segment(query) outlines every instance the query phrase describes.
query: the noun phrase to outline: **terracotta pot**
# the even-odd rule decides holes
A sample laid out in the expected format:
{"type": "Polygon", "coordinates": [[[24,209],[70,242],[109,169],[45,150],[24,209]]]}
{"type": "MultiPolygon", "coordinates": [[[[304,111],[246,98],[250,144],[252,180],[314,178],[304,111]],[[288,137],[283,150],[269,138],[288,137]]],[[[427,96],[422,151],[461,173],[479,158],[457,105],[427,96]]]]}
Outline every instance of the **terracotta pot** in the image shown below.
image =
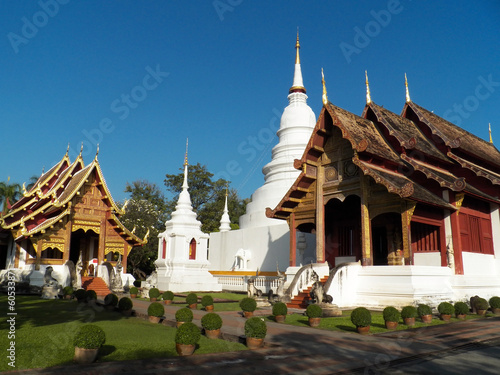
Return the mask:
{"type": "Polygon", "coordinates": [[[440,314],[440,316],[441,320],[446,321],[450,321],[451,317],[451,315],[449,314],[440,314]]]}
{"type": "Polygon", "coordinates": [[[430,314],[426,315],[423,315],[419,318],[421,318],[422,322],[427,324],[432,322],[432,315],[430,314]]]}
{"type": "Polygon", "coordinates": [[[397,328],[398,324],[398,322],[388,321],[386,321],[385,324],[386,328],[391,330],[395,330],[397,328]]]}
{"type": "Polygon", "coordinates": [[[122,313],[122,315],[126,316],[130,316],[132,315],[132,311],[134,310],[130,309],[129,310],[125,310],[121,311],[122,313]]]}
{"type": "Polygon", "coordinates": [[[264,339],[262,338],[246,337],[246,344],[249,349],[257,349],[261,347],[262,347],[264,339]]]}
{"type": "Polygon", "coordinates": [[[209,306],[205,306],[205,310],[208,311],[213,311],[214,309],[214,305],[207,305],[209,306]]]}
{"type": "Polygon", "coordinates": [[[457,317],[457,319],[461,320],[465,320],[467,315],[465,314],[459,314],[455,316],[457,317]]]}
{"type": "Polygon", "coordinates": [[[245,318],[249,318],[253,316],[253,312],[249,311],[243,311],[243,314],[245,318]]]}
{"type": "Polygon", "coordinates": [[[363,327],[361,326],[357,326],[356,329],[358,333],[363,334],[365,335],[370,333],[370,326],[363,327]]]}
{"type": "Polygon", "coordinates": [[[487,310],[477,310],[477,315],[483,315],[483,316],[485,315],[487,310]]]}
{"type": "Polygon", "coordinates": [[[97,357],[98,351],[100,349],[88,349],[77,347],[75,347],[75,350],[74,361],[80,364],[84,364],[93,363],[97,357]]]}
{"type": "Polygon", "coordinates": [[[70,295],[64,295],[64,299],[71,299],[72,296],[70,295]]]}
{"type": "Polygon", "coordinates": [[[155,297],[150,297],[150,302],[156,302],[157,300],[157,298],[155,297]]]}
{"type": "Polygon", "coordinates": [[[178,321],[176,323],[176,327],[178,328],[185,322],[178,321]]]}
{"type": "Polygon", "coordinates": [[[286,315],[276,315],[275,317],[275,321],[279,323],[284,323],[286,319],[286,315]]]}
{"type": "Polygon", "coordinates": [[[191,345],[177,344],[176,342],[176,350],[179,356],[185,356],[192,355],[195,349],[195,345],[191,345]]]}
{"type": "Polygon", "coordinates": [[[137,298],[137,294],[130,294],[130,297],[133,298],[137,298]]]}
{"type": "Polygon", "coordinates": [[[309,318],[309,325],[312,327],[318,327],[320,323],[321,319],[320,317],[316,318],[309,318]]]}
{"type": "Polygon", "coordinates": [[[205,330],[205,334],[207,338],[212,339],[218,339],[220,335],[220,329],[215,329],[217,330],[205,330]]]}
{"type": "Polygon", "coordinates": [[[415,324],[415,318],[404,318],[404,324],[408,326],[414,326],[415,324]]]}
{"type": "Polygon", "coordinates": [[[189,308],[192,309],[196,310],[197,308],[197,303],[192,304],[188,305],[189,308]]]}
{"type": "Polygon", "coordinates": [[[172,300],[164,300],[164,302],[167,306],[168,305],[172,304],[172,300]]]}
{"type": "Polygon", "coordinates": [[[153,323],[157,324],[159,323],[161,318],[160,317],[152,316],[148,316],[150,322],[153,323]]]}
{"type": "Polygon", "coordinates": [[[492,308],[492,312],[496,315],[500,315],[500,308],[492,308]]]}

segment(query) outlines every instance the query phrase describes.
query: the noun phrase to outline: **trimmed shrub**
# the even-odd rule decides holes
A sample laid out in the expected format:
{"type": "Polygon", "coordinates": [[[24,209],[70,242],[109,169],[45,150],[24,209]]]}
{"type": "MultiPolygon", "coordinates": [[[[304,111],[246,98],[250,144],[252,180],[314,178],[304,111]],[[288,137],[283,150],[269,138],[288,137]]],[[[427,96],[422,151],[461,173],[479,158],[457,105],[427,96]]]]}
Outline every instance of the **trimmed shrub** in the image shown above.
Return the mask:
{"type": "Polygon", "coordinates": [[[138,294],[138,290],[137,287],[132,287],[129,289],[129,293],[132,295],[136,295],[138,294]]]}
{"type": "Polygon", "coordinates": [[[403,319],[408,318],[416,318],[418,314],[417,309],[413,306],[406,306],[402,308],[401,315],[403,319]]]}
{"type": "Polygon", "coordinates": [[[130,298],[126,297],[123,297],[119,300],[118,305],[118,309],[121,311],[126,311],[132,309],[133,305],[132,301],[130,298]]]}
{"type": "Polygon", "coordinates": [[[479,310],[487,310],[489,306],[487,300],[483,298],[477,298],[474,304],[476,311],[479,310]]]}
{"type": "Polygon", "coordinates": [[[188,305],[197,304],[198,302],[198,298],[196,294],[194,293],[189,293],[186,297],[186,302],[188,305]]]}
{"type": "Polygon", "coordinates": [[[191,310],[188,308],[182,308],[178,310],[177,310],[175,314],[176,321],[179,322],[192,322],[193,318],[193,314],[191,310]]]}
{"type": "Polygon", "coordinates": [[[214,313],[207,313],[202,317],[201,322],[202,327],[206,330],[216,330],[221,328],[223,323],[221,318],[218,314],[214,313]]]}
{"type": "Polygon", "coordinates": [[[97,295],[95,291],[93,290],[86,290],[85,294],[85,298],[87,301],[96,300],[97,300],[97,295]]]}
{"type": "Polygon", "coordinates": [[[245,297],[240,301],[239,305],[242,310],[248,312],[252,312],[256,310],[257,306],[255,299],[249,297],[245,297]]]}
{"type": "Polygon", "coordinates": [[[173,300],[174,298],[174,293],[171,291],[165,291],[162,295],[162,299],[165,300],[173,300]]]}
{"type": "Polygon", "coordinates": [[[152,298],[158,298],[160,295],[160,291],[156,288],[151,288],[148,293],[149,293],[149,297],[152,298]]]}
{"type": "Polygon", "coordinates": [[[67,286],[63,288],[63,295],[72,295],[74,291],[72,287],[73,286],[67,286]]]}
{"type": "Polygon", "coordinates": [[[352,310],[350,318],[351,318],[351,322],[357,327],[367,327],[371,325],[371,314],[369,310],[363,307],[359,307],[352,310]]]}
{"type": "Polygon", "coordinates": [[[391,306],[387,306],[383,311],[383,315],[384,321],[395,322],[399,322],[401,315],[401,314],[395,307],[391,306]]]}
{"type": "Polygon", "coordinates": [[[204,295],[201,300],[201,304],[205,307],[212,305],[213,305],[214,302],[212,297],[209,295],[204,295]]]}
{"type": "Polygon", "coordinates": [[[432,310],[429,305],[423,304],[419,304],[417,308],[418,317],[419,316],[430,315],[432,314],[432,310]]]}
{"type": "Polygon", "coordinates": [[[456,315],[465,315],[469,313],[469,309],[468,305],[464,302],[456,302],[454,305],[455,316],[456,315]]]}
{"type": "Polygon", "coordinates": [[[245,323],[245,337],[262,338],[262,339],[265,337],[267,333],[267,329],[265,321],[261,318],[257,317],[252,317],[248,319],[247,319],[245,323]]]}
{"type": "Polygon", "coordinates": [[[500,297],[496,296],[492,297],[491,297],[489,301],[489,305],[490,305],[492,309],[499,309],[500,307],[500,297]]]}
{"type": "Polygon", "coordinates": [[[135,286],[133,287],[139,288],[141,285],[141,280],[134,280],[133,285],[135,286]]]}
{"type": "Polygon", "coordinates": [[[438,310],[440,314],[447,315],[453,315],[455,311],[454,307],[451,303],[447,302],[441,302],[438,306],[438,310]]]}
{"type": "Polygon", "coordinates": [[[306,315],[310,318],[318,318],[322,317],[322,308],[319,306],[315,304],[311,304],[307,306],[306,311],[306,315]]]}
{"type": "Polygon", "coordinates": [[[105,333],[102,328],[96,325],[92,324],[87,324],[79,328],[76,334],[73,341],[74,346],[77,347],[87,349],[99,349],[105,342],[105,333]]]}
{"type": "Polygon", "coordinates": [[[199,328],[193,323],[189,322],[186,322],[178,328],[175,335],[175,340],[176,344],[190,345],[194,345],[198,342],[201,337],[201,333],[199,328]]]}
{"type": "Polygon", "coordinates": [[[118,296],[112,293],[109,294],[104,297],[104,304],[107,305],[111,306],[116,307],[118,303],[118,296]]]}
{"type": "Polygon", "coordinates": [[[148,316],[161,317],[164,315],[164,308],[162,304],[158,302],[153,302],[149,305],[148,310],[148,316]]]}
{"type": "Polygon", "coordinates": [[[86,291],[83,289],[79,289],[75,291],[74,290],[74,295],[77,300],[80,301],[84,301],[86,296],[86,291]]]}
{"type": "Polygon", "coordinates": [[[273,305],[272,309],[272,313],[274,316],[283,315],[287,315],[287,307],[285,303],[281,302],[277,302],[273,305]]]}

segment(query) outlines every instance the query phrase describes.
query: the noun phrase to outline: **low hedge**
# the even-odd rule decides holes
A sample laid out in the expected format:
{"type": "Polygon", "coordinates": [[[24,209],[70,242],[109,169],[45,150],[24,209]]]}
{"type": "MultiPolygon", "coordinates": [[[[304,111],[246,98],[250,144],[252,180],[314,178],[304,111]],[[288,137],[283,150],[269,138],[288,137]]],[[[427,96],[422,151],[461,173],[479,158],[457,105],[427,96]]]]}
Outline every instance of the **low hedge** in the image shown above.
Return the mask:
{"type": "Polygon", "coordinates": [[[213,298],[209,295],[204,295],[201,300],[201,304],[205,307],[210,306],[214,304],[213,298]]]}
{"type": "Polygon", "coordinates": [[[440,314],[445,315],[453,315],[455,311],[454,307],[451,303],[447,302],[441,302],[438,306],[438,310],[440,314]]]}
{"type": "Polygon", "coordinates": [[[102,328],[96,325],[92,324],[86,324],[79,329],[76,334],[73,341],[74,346],[77,347],[87,349],[99,349],[105,342],[105,333],[102,328]]]}
{"type": "Polygon", "coordinates": [[[489,298],[489,305],[490,305],[492,309],[500,309],[500,297],[496,296],[489,298]]]}
{"type": "Polygon", "coordinates": [[[165,300],[173,300],[174,298],[174,293],[171,291],[165,291],[162,295],[162,299],[165,300]]]}
{"type": "Polygon", "coordinates": [[[256,310],[257,306],[255,299],[249,297],[245,297],[240,301],[239,305],[242,310],[248,312],[252,312],[256,310]]]}
{"type": "Polygon", "coordinates": [[[162,304],[158,302],[152,302],[149,306],[147,312],[148,312],[148,316],[159,317],[163,317],[163,316],[165,312],[164,308],[162,304]]]}
{"type": "Polygon", "coordinates": [[[218,314],[214,313],[207,313],[202,317],[201,322],[202,327],[206,330],[216,330],[221,328],[223,323],[221,318],[218,314]]]}
{"type": "Polygon", "coordinates": [[[431,307],[425,304],[419,304],[417,308],[417,312],[419,316],[430,315],[432,314],[432,310],[431,307]]]}
{"type": "Polygon", "coordinates": [[[404,306],[401,311],[401,315],[403,319],[412,318],[416,318],[418,314],[418,313],[417,309],[413,306],[404,306]]]}
{"type": "Polygon", "coordinates": [[[465,315],[469,313],[469,306],[464,302],[456,302],[454,305],[455,316],[456,315],[465,315]]]}
{"type": "Polygon", "coordinates": [[[137,295],[138,293],[138,288],[134,286],[135,287],[131,287],[129,290],[129,293],[132,295],[137,295]]]}
{"type": "Polygon", "coordinates": [[[387,306],[383,311],[383,315],[384,321],[395,322],[399,322],[400,318],[401,318],[401,314],[395,307],[391,306],[387,306]]]}
{"type": "Polygon", "coordinates": [[[201,333],[199,328],[195,324],[190,322],[186,322],[177,329],[175,336],[175,340],[176,344],[190,345],[194,345],[198,342],[201,337],[201,333]]]}
{"type": "Polygon", "coordinates": [[[176,311],[175,316],[177,322],[192,322],[193,318],[193,313],[190,309],[185,307],[186,308],[182,308],[176,311]]]}
{"type": "Polygon", "coordinates": [[[104,297],[104,304],[107,305],[115,307],[117,306],[119,300],[117,295],[112,293],[109,294],[104,297]]]}
{"type": "Polygon", "coordinates": [[[367,327],[371,325],[371,314],[369,310],[364,307],[359,307],[352,310],[350,318],[352,323],[357,327],[367,327]]]}
{"type": "Polygon", "coordinates": [[[133,305],[133,303],[131,299],[127,297],[123,297],[119,300],[118,305],[118,309],[121,311],[127,311],[132,309],[133,305]]]}
{"type": "Polygon", "coordinates": [[[476,299],[474,303],[474,306],[476,310],[487,310],[489,306],[487,300],[479,297],[479,298],[476,299]]]}
{"type": "Polygon", "coordinates": [[[285,303],[281,302],[277,302],[273,305],[272,309],[272,313],[274,316],[283,315],[287,315],[287,306],[285,303]]]}
{"type": "Polygon", "coordinates": [[[247,337],[258,338],[263,338],[266,336],[267,332],[267,327],[265,322],[262,318],[256,317],[252,317],[248,319],[247,319],[245,323],[245,336],[247,337]]]}
{"type": "Polygon", "coordinates": [[[307,306],[305,314],[310,318],[318,318],[322,317],[322,308],[319,306],[315,304],[311,304],[307,306]]]}
{"type": "Polygon", "coordinates": [[[149,292],[149,297],[152,298],[158,298],[160,295],[160,291],[156,288],[150,288],[148,294],[149,292]]]}
{"type": "Polygon", "coordinates": [[[188,305],[197,304],[198,302],[198,298],[196,294],[194,293],[189,293],[186,297],[186,302],[188,305]]]}

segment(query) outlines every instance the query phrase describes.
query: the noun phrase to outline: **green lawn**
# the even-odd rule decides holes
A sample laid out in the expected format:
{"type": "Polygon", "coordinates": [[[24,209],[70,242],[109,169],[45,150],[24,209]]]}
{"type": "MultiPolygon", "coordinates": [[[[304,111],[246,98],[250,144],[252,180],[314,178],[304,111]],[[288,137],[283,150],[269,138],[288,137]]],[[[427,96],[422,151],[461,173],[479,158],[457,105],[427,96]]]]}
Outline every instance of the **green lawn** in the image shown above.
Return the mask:
{"type": "MultiPolygon", "coordinates": [[[[16,369],[42,368],[71,363],[74,354],[73,337],[79,327],[86,323],[92,323],[102,327],[106,334],[106,342],[99,355],[98,361],[111,361],[147,358],[176,356],[174,337],[176,329],[170,327],[152,324],[147,321],[132,317],[124,317],[120,313],[107,311],[100,307],[94,307],[84,304],[79,304],[73,300],[42,300],[38,297],[17,295],[16,300],[16,329],[15,333],[16,353],[16,369]]],[[[220,340],[209,340],[203,335],[194,354],[244,350],[247,348],[242,344],[220,340]]],[[[7,317],[5,313],[0,318],[0,325],[3,333],[0,337],[0,347],[5,349],[10,347],[10,340],[7,334],[7,317]]],[[[6,295],[0,295],[0,311],[7,312],[7,299],[6,295]]],[[[13,370],[4,358],[0,363],[0,371],[13,370]]]]}

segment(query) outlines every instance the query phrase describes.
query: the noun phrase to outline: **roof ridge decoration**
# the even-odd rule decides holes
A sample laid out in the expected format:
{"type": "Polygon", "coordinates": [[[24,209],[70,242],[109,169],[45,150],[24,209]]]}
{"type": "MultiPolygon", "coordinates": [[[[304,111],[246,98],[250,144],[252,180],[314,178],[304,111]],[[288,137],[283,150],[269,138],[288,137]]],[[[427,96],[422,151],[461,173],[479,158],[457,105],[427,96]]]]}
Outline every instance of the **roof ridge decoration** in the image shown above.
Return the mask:
{"type": "Polygon", "coordinates": [[[365,70],[365,74],[366,90],[366,104],[370,104],[372,102],[371,97],[370,91],[368,78],[367,71],[368,70],[365,70]]]}
{"type": "Polygon", "coordinates": [[[488,124],[489,128],[489,143],[493,144],[492,134],[491,127],[491,123],[488,124]]]}
{"type": "Polygon", "coordinates": [[[409,103],[411,102],[409,91],[407,77],[407,76],[405,71],[405,84],[406,98],[406,102],[409,103]]]}
{"type": "Polygon", "coordinates": [[[321,68],[322,80],[322,89],[323,87],[322,100],[322,101],[325,106],[328,102],[327,92],[325,82],[323,68],[321,68]]]}

